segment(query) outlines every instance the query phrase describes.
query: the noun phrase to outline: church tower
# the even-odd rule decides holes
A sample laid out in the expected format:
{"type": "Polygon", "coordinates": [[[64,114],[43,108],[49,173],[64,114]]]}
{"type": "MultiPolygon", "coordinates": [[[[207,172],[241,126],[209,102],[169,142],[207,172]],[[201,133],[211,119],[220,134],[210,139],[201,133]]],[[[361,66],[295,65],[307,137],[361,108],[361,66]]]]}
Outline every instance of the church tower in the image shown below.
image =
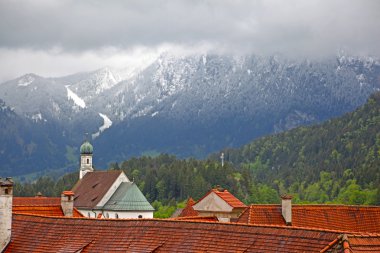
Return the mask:
{"type": "Polygon", "coordinates": [[[87,141],[86,141],[81,145],[80,150],[80,166],[79,179],[82,179],[87,172],[93,172],[94,170],[92,166],[92,162],[93,146],[87,141]]]}

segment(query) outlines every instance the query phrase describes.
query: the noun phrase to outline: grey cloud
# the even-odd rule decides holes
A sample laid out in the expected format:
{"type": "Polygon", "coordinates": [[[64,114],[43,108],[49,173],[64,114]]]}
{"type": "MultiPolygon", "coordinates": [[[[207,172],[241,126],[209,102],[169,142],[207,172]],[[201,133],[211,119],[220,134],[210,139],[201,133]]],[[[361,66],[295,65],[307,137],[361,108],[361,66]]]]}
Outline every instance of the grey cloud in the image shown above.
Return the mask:
{"type": "Polygon", "coordinates": [[[73,51],[94,50],[105,47],[114,47],[123,49],[135,46],[157,46],[163,43],[190,45],[202,42],[213,43],[226,50],[261,53],[322,54],[336,52],[338,47],[345,46],[357,52],[379,54],[380,26],[380,1],[372,0],[329,1],[303,0],[276,1],[272,0],[263,1],[253,0],[203,0],[175,1],[163,0],[141,1],[77,1],[71,0],[19,1],[1,0],[0,5],[0,48],[26,48],[42,50],[58,47],[65,51],[73,51]]]}

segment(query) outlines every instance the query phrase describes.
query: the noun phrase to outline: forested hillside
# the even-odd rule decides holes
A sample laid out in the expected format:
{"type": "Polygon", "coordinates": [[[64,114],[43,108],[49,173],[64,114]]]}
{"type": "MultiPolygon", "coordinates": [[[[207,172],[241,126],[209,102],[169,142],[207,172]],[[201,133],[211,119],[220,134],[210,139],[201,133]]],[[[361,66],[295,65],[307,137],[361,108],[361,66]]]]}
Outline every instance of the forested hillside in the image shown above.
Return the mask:
{"type": "MultiPolygon", "coordinates": [[[[161,209],[161,203],[174,206],[176,202],[181,201],[191,196],[196,199],[202,196],[212,187],[219,185],[228,189],[246,203],[279,203],[279,194],[286,193],[294,195],[294,202],[313,203],[372,204],[380,204],[380,93],[373,94],[366,104],[355,111],[337,119],[327,121],[323,124],[309,127],[302,127],[275,135],[262,138],[240,148],[224,150],[227,163],[222,167],[219,158],[220,154],[215,154],[207,160],[198,160],[192,159],[180,160],[173,156],[163,154],[155,158],[151,157],[132,158],[119,164],[111,164],[110,168],[123,169],[131,180],[135,181],[150,201],[156,201],[155,206],[161,209]]],[[[47,178],[42,178],[32,184],[17,185],[15,191],[16,195],[33,195],[40,191],[47,195],[57,195],[64,189],[70,189],[77,179],[77,172],[65,176],[57,182],[47,178]]]]}
{"type": "Polygon", "coordinates": [[[252,54],[238,56],[219,54],[199,54],[180,56],[168,52],[161,54],[152,62],[127,74],[123,71],[107,67],[95,71],[79,73],[60,77],[44,77],[34,74],[27,74],[0,84],[0,99],[4,101],[0,107],[12,108],[13,119],[0,114],[1,124],[5,130],[0,130],[0,151],[0,173],[4,176],[30,176],[50,170],[71,171],[78,165],[74,155],[87,132],[92,139],[98,155],[94,157],[94,163],[104,169],[111,161],[122,161],[133,157],[151,154],[168,153],[183,158],[194,157],[201,160],[225,147],[237,148],[260,137],[302,126],[316,124],[351,111],[364,104],[370,95],[380,89],[380,60],[372,57],[356,56],[344,53],[319,59],[296,59],[278,55],[263,56],[252,54]]]}
{"type": "MultiPolygon", "coordinates": [[[[366,104],[351,113],[339,118],[327,121],[323,124],[310,127],[302,127],[276,135],[264,137],[241,148],[226,150],[225,155],[227,160],[238,166],[247,167],[252,171],[255,182],[274,184],[278,180],[281,186],[296,194],[302,200],[323,202],[336,199],[339,192],[344,188],[352,187],[357,188],[374,189],[380,185],[380,92],[371,96],[366,104]],[[309,190],[320,194],[310,197],[309,190]],[[317,184],[319,179],[322,184],[317,184]]],[[[361,202],[358,198],[356,201],[361,202]]]]}

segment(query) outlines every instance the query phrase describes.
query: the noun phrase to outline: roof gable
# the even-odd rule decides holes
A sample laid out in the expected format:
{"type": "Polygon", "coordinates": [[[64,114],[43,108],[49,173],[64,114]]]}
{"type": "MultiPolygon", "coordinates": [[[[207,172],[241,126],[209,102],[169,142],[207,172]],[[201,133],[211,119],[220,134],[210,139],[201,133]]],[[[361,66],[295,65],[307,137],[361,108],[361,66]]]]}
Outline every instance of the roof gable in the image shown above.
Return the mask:
{"type": "Polygon", "coordinates": [[[232,212],[233,208],[223,199],[212,191],[204,197],[195,204],[193,205],[193,209],[198,212],[204,211],[209,212],[207,211],[216,212],[232,212]]]}
{"type": "Polygon", "coordinates": [[[147,200],[143,194],[134,182],[122,182],[115,192],[103,207],[102,210],[109,210],[142,211],[154,211],[154,209],[147,200]]]}
{"type": "Polygon", "coordinates": [[[195,201],[191,198],[189,198],[187,202],[186,206],[181,212],[178,216],[179,217],[188,217],[197,216],[199,215],[198,211],[194,210],[193,206],[195,203],[195,201]]]}
{"type": "Polygon", "coordinates": [[[243,209],[247,207],[247,206],[225,189],[223,190],[216,189],[212,189],[203,197],[195,204],[193,206],[194,210],[198,210],[196,211],[203,210],[216,211],[231,212],[234,208],[243,209]]]}
{"type": "Polygon", "coordinates": [[[84,177],[78,181],[72,190],[75,194],[74,199],[74,206],[78,208],[86,208],[93,209],[103,198],[117,179],[123,172],[119,170],[115,170],[113,171],[100,171],[90,172],[86,173],[84,177]]]}
{"type": "Polygon", "coordinates": [[[213,189],[212,191],[216,194],[232,207],[235,208],[245,208],[248,207],[237,198],[233,195],[227,190],[226,189],[222,190],[221,191],[217,189],[213,189]]]}

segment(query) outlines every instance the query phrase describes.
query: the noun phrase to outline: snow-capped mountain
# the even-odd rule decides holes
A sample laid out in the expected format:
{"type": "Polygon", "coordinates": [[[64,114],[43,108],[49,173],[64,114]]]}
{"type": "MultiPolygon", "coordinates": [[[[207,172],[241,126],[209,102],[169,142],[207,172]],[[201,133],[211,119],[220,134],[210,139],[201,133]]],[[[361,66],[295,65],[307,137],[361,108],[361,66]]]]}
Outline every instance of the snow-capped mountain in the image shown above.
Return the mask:
{"type": "MultiPolygon", "coordinates": [[[[290,60],[280,56],[262,57],[253,55],[236,57],[216,55],[194,55],[183,57],[174,56],[166,53],[145,66],[131,69],[113,69],[108,67],[91,72],[75,74],[57,78],[45,78],[32,74],[28,74],[0,85],[0,98],[20,117],[28,121],[36,129],[51,124],[58,127],[50,134],[62,137],[68,149],[65,154],[53,154],[64,156],[71,152],[83,139],[85,132],[94,138],[96,150],[103,156],[95,158],[102,167],[111,160],[122,160],[131,155],[140,155],[149,152],[170,152],[182,156],[204,156],[223,147],[240,145],[265,134],[281,131],[301,125],[319,122],[351,110],[364,103],[370,94],[380,89],[380,60],[369,57],[355,57],[342,54],[334,58],[319,61],[307,60],[290,60]]],[[[49,139],[54,144],[55,139],[49,139]]],[[[48,158],[45,166],[49,165],[48,158]]]]}

